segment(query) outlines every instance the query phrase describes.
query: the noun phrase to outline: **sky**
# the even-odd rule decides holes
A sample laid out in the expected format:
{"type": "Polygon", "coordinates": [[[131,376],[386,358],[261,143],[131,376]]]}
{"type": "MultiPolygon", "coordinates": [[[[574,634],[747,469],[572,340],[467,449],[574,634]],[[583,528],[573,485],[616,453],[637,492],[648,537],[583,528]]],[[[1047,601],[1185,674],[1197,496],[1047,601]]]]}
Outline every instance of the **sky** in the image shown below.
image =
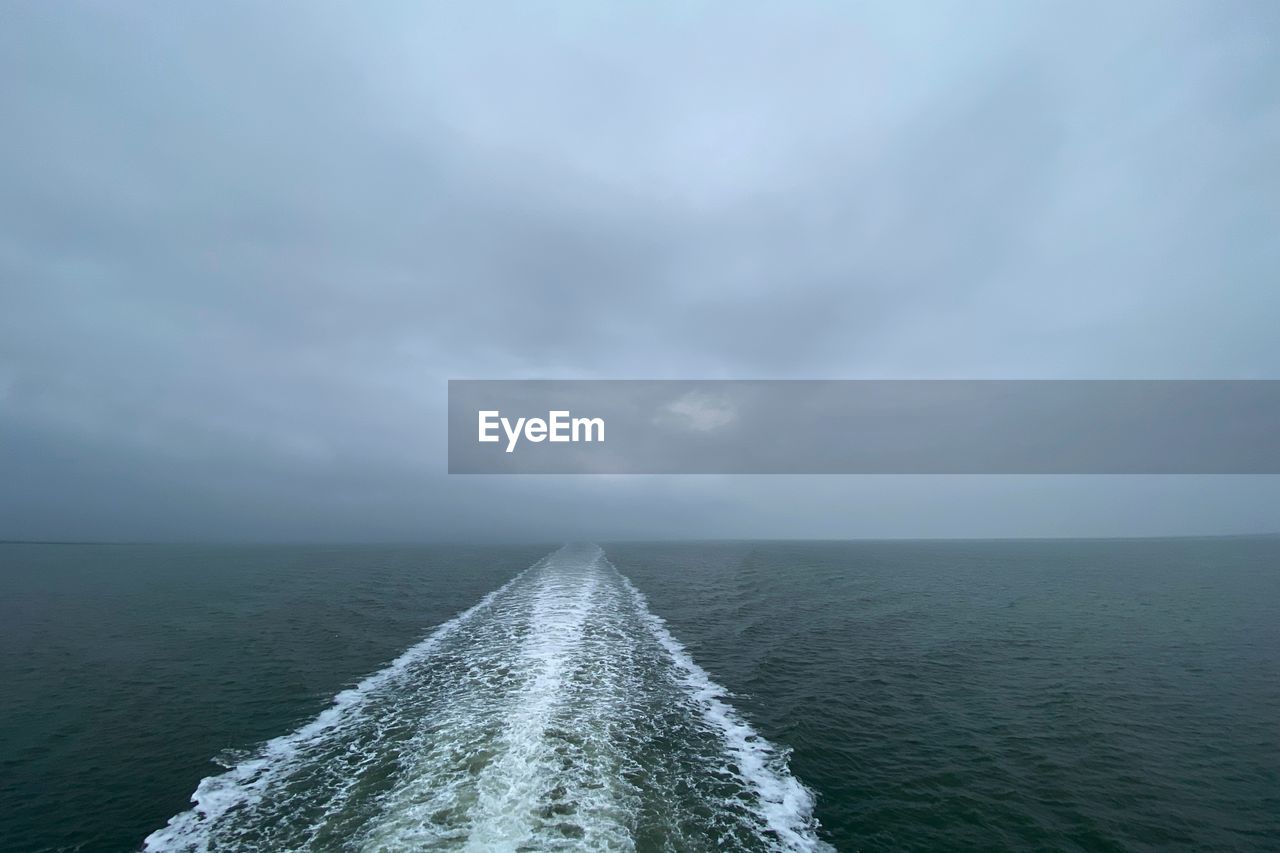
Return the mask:
{"type": "Polygon", "coordinates": [[[518,540],[747,537],[1094,536],[1280,531],[1280,477],[450,476],[446,474],[445,387],[449,378],[1230,378],[1280,378],[1280,4],[1239,2],[585,3],[136,2],[6,4],[0,20],[0,538],[235,541],[518,540]]]}

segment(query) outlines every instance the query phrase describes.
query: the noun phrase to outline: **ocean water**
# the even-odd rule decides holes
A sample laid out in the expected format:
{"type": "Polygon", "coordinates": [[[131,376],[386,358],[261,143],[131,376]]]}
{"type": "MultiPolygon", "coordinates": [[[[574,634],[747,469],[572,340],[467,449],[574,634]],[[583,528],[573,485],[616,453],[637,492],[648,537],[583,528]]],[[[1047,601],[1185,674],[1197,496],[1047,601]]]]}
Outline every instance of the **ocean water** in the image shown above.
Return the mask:
{"type": "Polygon", "coordinates": [[[1280,537],[1162,540],[615,544],[512,547],[234,547],[0,544],[0,850],[69,850],[1280,850],[1280,537]]]}

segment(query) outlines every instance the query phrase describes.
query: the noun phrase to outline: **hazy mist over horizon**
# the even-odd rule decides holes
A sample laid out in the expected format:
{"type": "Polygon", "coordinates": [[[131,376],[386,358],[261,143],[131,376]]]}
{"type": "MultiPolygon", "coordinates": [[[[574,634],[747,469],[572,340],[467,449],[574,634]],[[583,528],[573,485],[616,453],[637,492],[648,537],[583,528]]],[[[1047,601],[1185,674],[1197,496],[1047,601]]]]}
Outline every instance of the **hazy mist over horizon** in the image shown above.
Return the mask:
{"type": "Polygon", "coordinates": [[[447,476],[444,408],[448,378],[1003,378],[1280,379],[1280,87],[1280,6],[1263,2],[1199,2],[862,4],[856,11],[833,4],[655,4],[607,11],[579,4],[458,6],[219,3],[15,4],[0,27],[0,186],[0,540],[369,542],[1225,535],[1280,532],[1278,476],[447,476]]]}

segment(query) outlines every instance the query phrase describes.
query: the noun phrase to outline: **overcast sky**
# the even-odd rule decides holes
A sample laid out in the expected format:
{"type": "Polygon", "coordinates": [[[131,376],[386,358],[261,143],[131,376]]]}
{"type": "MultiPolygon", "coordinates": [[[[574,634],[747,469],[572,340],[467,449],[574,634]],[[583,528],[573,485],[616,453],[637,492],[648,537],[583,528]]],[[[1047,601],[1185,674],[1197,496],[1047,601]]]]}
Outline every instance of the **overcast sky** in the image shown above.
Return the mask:
{"type": "Polygon", "coordinates": [[[445,474],[446,378],[1280,378],[1280,5],[1270,1],[603,4],[132,2],[5,4],[0,23],[0,538],[374,540],[686,537],[1108,535],[1280,530],[1280,477],[451,477],[445,474]]]}

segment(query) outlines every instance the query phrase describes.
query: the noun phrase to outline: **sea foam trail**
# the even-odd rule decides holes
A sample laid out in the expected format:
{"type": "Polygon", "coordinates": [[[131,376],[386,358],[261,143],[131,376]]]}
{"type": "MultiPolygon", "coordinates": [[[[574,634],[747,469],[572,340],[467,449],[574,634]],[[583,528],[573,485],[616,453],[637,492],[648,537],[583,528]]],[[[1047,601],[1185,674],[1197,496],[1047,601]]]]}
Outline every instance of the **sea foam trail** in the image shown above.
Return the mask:
{"type": "Polygon", "coordinates": [[[745,722],[728,703],[728,691],[715,682],[690,656],[684,646],[673,637],[663,620],[648,609],[647,600],[626,577],[622,581],[635,599],[643,621],[653,636],[669,654],[686,693],[700,709],[705,719],[721,733],[727,751],[733,760],[738,778],[756,793],[760,817],[787,849],[820,849],[824,846],[817,838],[817,825],[812,816],[815,801],[812,792],[797,780],[786,767],[786,756],[745,722]]]}
{"type": "Polygon", "coordinates": [[[307,749],[325,738],[339,737],[371,695],[390,686],[405,675],[411,664],[424,658],[454,631],[491,605],[494,600],[540,564],[536,565],[482,598],[479,602],[439,626],[424,639],[404,652],[387,666],[333,697],[331,705],[310,722],[291,733],[266,742],[252,759],[241,762],[223,774],[202,779],[191,797],[194,808],[171,818],[165,828],[155,831],[144,840],[146,850],[208,850],[216,839],[209,832],[231,811],[256,803],[271,786],[287,776],[293,764],[307,749]]]}
{"type": "Polygon", "coordinates": [[[146,850],[584,850],[825,850],[812,815],[813,796],[786,768],[786,753],[766,741],[731,707],[726,691],[696,664],[639,592],[595,546],[565,546],[438,628],[382,670],[341,694],[316,719],[288,735],[274,739],[225,773],[201,781],[192,797],[194,806],[145,839],[146,850]]]}

